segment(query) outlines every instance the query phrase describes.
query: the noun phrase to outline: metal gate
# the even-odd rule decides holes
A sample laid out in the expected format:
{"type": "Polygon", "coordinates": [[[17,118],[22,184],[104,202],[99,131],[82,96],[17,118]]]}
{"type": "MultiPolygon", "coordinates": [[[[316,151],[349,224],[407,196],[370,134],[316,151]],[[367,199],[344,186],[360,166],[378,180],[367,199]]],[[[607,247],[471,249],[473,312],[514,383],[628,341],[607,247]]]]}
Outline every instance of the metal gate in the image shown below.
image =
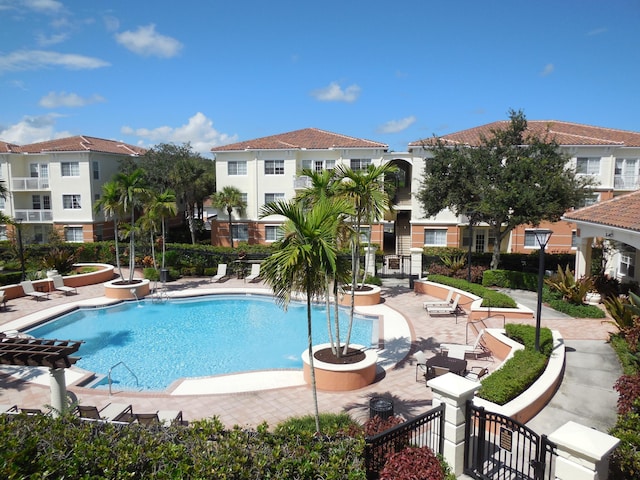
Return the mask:
{"type": "Polygon", "coordinates": [[[382,267],[378,270],[377,275],[381,277],[387,277],[404,278],[409,276],[411,272],[411,255],[384,255],[382,267]]]}
{"type": "Polygon", "coordinates": [[[556,446],[543,435],[539,435],[524,425],[506,416],[488,411],[481,407],[474,406],[472,402],[467,401],[467,417],[465,433],[465,458],[464,473],[477,479],[486,480],[550,480],[554,479],[555,468],[556,446]]]}

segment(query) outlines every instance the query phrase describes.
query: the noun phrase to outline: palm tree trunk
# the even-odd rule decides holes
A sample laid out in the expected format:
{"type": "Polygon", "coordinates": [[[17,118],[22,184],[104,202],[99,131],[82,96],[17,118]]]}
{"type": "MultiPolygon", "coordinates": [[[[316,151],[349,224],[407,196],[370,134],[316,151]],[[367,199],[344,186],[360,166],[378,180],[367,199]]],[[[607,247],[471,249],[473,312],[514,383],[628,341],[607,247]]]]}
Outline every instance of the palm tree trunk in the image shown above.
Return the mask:
{"type": "Polygon", "coordinates": [[[334,285],[333,289],[334,297],[334,320],[336,327],[336,341],[337,347],[335,355],[340,358],[342,354],[340,350],[341,343],[340,340],[340,334],[339,315],[338,292],[338,282],[334,278],[334,285]]]}
{"type": "Polygon", "coordinates": [[[121,265],[119,253],[119,247],[118,238],[119,234],[118,227],[118,223],[117,218],[114,218],[114,232],[115,248],[116,260],[116,264],[120,278],[124,280],[121,265]]]}
{"type": "Polygon", "coordinates": [[[163,216],[161,220],[162,224],[162,261],[161,263],[162,267],[160,268],[164,269],[165,267],[165,256],[166,250],[165,243],[166,239],[165,237],[166,233],[165,226],[165,220],[163,216]]]}
{"type": "Polygon", "coordinates": [[[327,326],[329,342],[331,346],[332,354],[337,355],[339,351],[339,343],[336,348],[334,341],[333,336],[333,330],[331,324],[331,319],[330,290],[330,281],[329,277],[325,274],[325,281],[326,285],[325,292],[325,302],[326,314],[327,326]]]}
{"type": "Polygon", "coordinates": [[[234,248],[233,236],[232,229],[232,209],[228,208],[227,210],[228,216],[229,236],[230,244],[231,248],[234,248]]]}
{"type": "Polygon", "coordinates": [[[130,237],[129,260],[129,283],[133,282],[135,266],[135,239],[134,228],[135,216],[134,211],[132,206],[131,223],[130,237]]]}
{"type": "Polygon", "coordinates": [[[308,347],[310,367],[310,372],[312,387],[312,391],[314,406],[315,425],[317,434],[321,434],[319,420],[319,411],[317,395],[317,391],[314,361],[314,356],[312,350],[313,345],[312,332],[311,296],[312,296],[310,281],[311,272],[307,272],[307,317],[308,339],[308,347]]]}

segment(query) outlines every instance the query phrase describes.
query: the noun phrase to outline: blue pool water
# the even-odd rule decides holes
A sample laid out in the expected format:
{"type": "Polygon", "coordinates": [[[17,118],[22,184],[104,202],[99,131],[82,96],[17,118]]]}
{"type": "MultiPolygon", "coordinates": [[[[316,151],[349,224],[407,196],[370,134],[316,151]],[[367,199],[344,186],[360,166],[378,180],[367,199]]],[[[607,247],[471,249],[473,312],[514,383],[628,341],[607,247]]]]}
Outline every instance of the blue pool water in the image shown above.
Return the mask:
{"type": "MultiPolygon", "coordinates": [[[[266,369],[302,368],[301,353],[307,346],[306,304],[292,302],[286,312],[269,297],[237,295],[215,295],[156,303],[150,301],[130,302],[103,308],[84,308],[27,331],[37,338],[67,339],[84,341],[77,355],[81,357],[76,366],[105,376],[115,364],[122,361],[134,373],[135,377],[122,367],[115,368],[112,373],[113,385],[119,389],[164,390],[176,379],[266,369]]],[[[369,317],[355,317],[351,342],[367,346],[377,346],[377,319],[369,317]]],[[[324,305],[315,305],[312,311],[314,344],[325,343],[328,339],[324,305]]],[[[348,309],[340,309],[341,335],[344,339],[348,322],[348,309]]]]}

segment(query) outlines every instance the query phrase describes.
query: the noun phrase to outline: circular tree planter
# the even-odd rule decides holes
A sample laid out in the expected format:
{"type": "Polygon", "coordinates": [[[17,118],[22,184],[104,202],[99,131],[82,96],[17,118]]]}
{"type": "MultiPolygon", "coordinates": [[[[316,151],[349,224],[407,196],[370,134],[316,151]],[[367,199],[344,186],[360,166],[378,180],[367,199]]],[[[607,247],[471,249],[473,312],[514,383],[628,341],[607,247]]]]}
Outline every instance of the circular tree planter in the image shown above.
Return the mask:
{"type": "Polygon", "coordinates": [[[104,283],[105,291],[105,295],[107,298],[120,299],[122,300],[127,299],[138,299],[150,294],[150,281],[147,279],[134,279],[132,283],[118,279],[119,280],[114,280],[104,283]]]}
{"type": "MultiPolygon", "coordinates": [[[[381,300],[381,288],[375,285],[366,284],[363,286],[358,288],[355,293],[355,306],[366,306],[379,304],[381,300]]],[[[339,299],[339,304],[343,306],[351,306],[351,294],[350,285],[346,286],[343,294],[339,299]]]]}
{"type": "MultiPolygon", "coordinates": [[[[330,343],[313,346],[315,376],[317,389],[331,391],[347,391],[359,389],[369,385],[373,383],[376,377],[377,359],[377,351],[359,345],[351,344],[350,348],[362,350],[364,354],[364,359],[355,363],[338,364],[325,362],[317,359],[314,355],[318,352],[330,348],[330,343]]],[[[302,353],[303,367],[303,375],[306,383],[311,385],[311,377],[308,348],[302,353]]]]}

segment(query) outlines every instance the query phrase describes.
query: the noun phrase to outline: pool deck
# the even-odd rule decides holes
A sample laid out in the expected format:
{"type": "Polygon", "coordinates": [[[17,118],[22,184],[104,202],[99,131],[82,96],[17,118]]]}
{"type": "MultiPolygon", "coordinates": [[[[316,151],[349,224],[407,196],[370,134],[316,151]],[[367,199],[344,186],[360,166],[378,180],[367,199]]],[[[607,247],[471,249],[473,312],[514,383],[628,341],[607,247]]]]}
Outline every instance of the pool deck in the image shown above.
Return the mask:
{"type": "MultiPolygon", "coordinates": [[[[142,413],[170,409],[182,410],[186,421],[216,416],[227,426],[254,427],[265,421],[272,426],[289,417],[313,413],[311,389],[302,380],[302,370],[271,370],[176,381],[167,392],[129,392],[98,390],[70,385],[67,393],[77,403],[102,407],[112,402],[131,404],[135,413],[142,413]]],[[[361,313],[383,315],[384,348],[379,351],[381,369],[375,383],[359,390],[347,392],[317,391],[320,412],[347,412],[357,420],[368,419],[370,397],[383,396],[394,399],[395,413],[411,418],[431,408],[432,394],[423,381],[415,382],[415,363],[410,354],[421,349],[430,356],[435,354],[440,343],[466,343],[466,320],[463,316],[457,322],[449,316],[428,318],[421,303],[432,298],[408,289],[408,280],[387,282],[382,288],[383,304],[357,308],[361,313]]],[[[113,302],[104,296],[104,287],[100,284],[78,288],[78,295],[51,293],[48,300],[39,301],[25,297],[7,301],[7,309],[0,311],[0,331],[22,329],[26,325],[73,308],[77,305],[93,306],[113,302]]],[[[47,369],[0,367],[0,404],[15,404],[24,408],[40,408],[51,403],[47,369]]],[[[234,278],[218,283],[211,283],[208,278],[189,277],[167,284],[167,296],[187,296],[214,293],[245,292],[270,295],[270,290],[261,282],[249,283],[234,278]]],[[[543,325],[559,331],[565,339],[606,340],[614,327],[599,320],[584,319],[550,318],[543,315],[543,325]]],[[[75,369],[68,369],[66,374],[67,384],[73,384],[83,375],[75,369]]],[[[493,364],[484,360],[469,360],[469,367],[477,363],[491,368],[493,364]]],[[[502,327],[501,323],[487,324],[487,327],[502,327]]]]}

